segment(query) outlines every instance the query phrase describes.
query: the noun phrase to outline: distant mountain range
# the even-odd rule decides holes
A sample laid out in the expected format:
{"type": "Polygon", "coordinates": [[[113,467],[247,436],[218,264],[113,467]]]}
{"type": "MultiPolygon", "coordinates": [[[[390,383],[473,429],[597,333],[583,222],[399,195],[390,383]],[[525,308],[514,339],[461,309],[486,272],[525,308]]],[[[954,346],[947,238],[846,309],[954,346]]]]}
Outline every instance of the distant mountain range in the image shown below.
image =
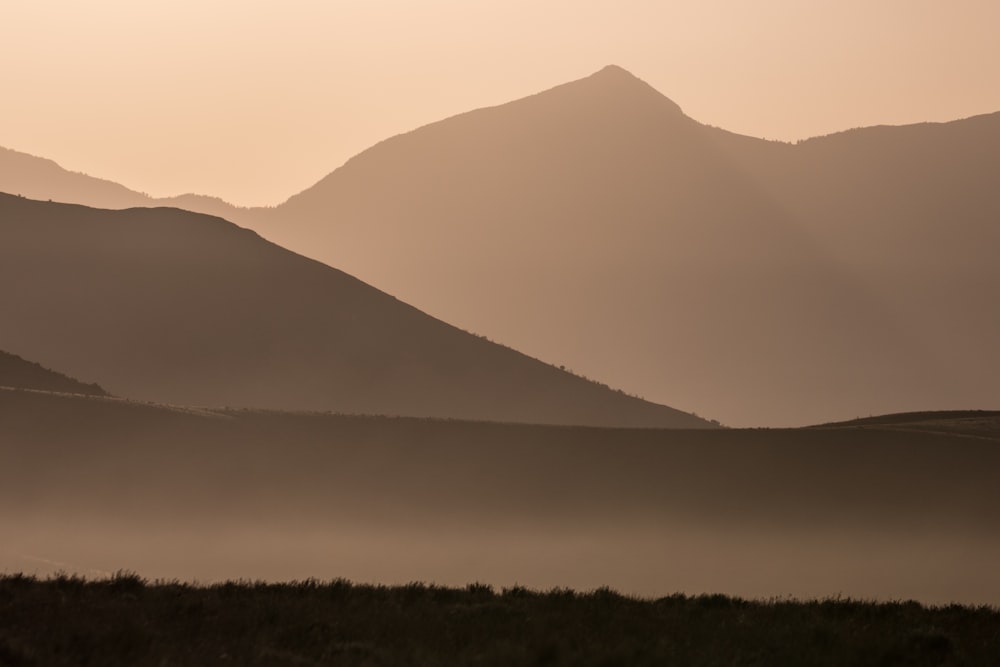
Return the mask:
{"type": "Polygon", "coordinates": [[[32,199],[81,204],[98,208],[116,209],[163,206],[180,208],[222,217],[232,220],[242,212],[246,214],[251,209],[240,209],[216,197],[192,194],[163,198],[155,198],[111,181],[64,169],[54,161],[6,148],[0,147],[0,192],[18,195],[32,199]]]}
{"type": "MultiPolygon", "coordinates": [[[[212,209],[278,243],[346,271],[430,313],[537,356],[659,401],[712,414],[733,425],[802,424],[913,409],[994,407],[999,401],[1000,309],[1000,264],[995,257],[1000,238],[1000,112],[949,123],[865,128],[789,144],[741,136],[695,122],[670,100],[621,68],[610,66],[589,77],[508,104],[466,113],[381,142],[275,209],[212,209]]],[[[54,176],[39,176],[18,187],[39,197],[66,198],[73,191],[54,176]]],[[[98,190],[74,175],[77,201],[92,202],[98,190]]],[[[10,190],[8,167],[0,172],[0,190],[10,190]]],[[[196,209],[207,201],[192,199],[182,203],[196,209]]]]}
{"type": "Polygon", "coordinates": [[[108,396],[107,392],[95,383],[87,384],[52,370],[46,368],[37,363],[28,361],[17,355],[0,350],[0,387],[6,387],[101,396],[108,396]]]}
{"type": "Polygon", "coordinates": [[[706,420],[617,392],[436,320],[338,270],[294,254],[220,218],[169,208],[141,208],[111,211],[0,194],[0,345],[78,377],[95,378],[116,395],[181,405],[232,406],[544,423],[658,427],[712,427],[706,420]]]}

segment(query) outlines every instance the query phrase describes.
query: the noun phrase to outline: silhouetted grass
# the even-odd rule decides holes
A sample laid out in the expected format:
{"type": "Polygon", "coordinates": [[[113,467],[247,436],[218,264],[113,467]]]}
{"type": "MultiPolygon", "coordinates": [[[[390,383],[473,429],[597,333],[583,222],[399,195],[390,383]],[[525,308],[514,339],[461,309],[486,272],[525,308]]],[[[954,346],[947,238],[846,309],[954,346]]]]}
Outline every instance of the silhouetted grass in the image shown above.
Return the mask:
{"type": "Polygon", "coordinates": [[[18,355],[0,350],[0,386],[94,396],[110,396],[110,394],[96,383],[85,383],[45,367],[38,363],[26,360],[18,355]]]}
{"type": "Polygon", "coordinates": [[[274,584],[239,582],[200,587],[172,582],[149,583],[132,573],[120,573],[110,579],[95,581],[65,576],[45,580],[19,575],[0,576],[0,665],[469,665],[1000,665],[1000,609],[955,606],[928,608],[913,602],[878,603],[850,600],[801,601],[747,601],[719,595],[641,600],[603,589],[585,593],[562,590],[537,592],[518,587],[498,591],[477,583],[461,589],[415,584],[394,587],[311,581],[274,584]]]}

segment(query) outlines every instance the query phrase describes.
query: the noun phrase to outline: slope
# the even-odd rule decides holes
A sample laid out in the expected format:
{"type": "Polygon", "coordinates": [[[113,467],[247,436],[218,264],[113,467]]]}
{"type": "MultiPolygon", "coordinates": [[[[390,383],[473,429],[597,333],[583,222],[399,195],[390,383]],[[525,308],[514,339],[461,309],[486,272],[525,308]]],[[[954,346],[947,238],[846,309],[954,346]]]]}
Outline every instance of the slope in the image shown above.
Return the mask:
{"type": "Polygon", "coordinates": [[[434,314],[528,352],[662,401],[719,415],[727,424],[803,424],[878,412],[959,406],[990,407],[1000,400],[995,379],[1000,363],[993,341],[1000,337],[1000,311],[983,306],[1000,298],[1000,266],[989,257],[998,237],[1000,114],[949,124],[863,130],[791,145],[743,137],[695,122],[665,97],[621,68],[611,66],[585,78],[506,105],[466,113],[384,141],[354,158],[253,225],[268,238],[338,266],[434,314]]]}
{"type": "Polygon", "coordinates": [[[48,391],[103,396],[108,393],[95,383],[87,384],[24,359],[19,356],[0,350],[0,386],[48,391]]]}
{"type": "Polygon", "coordinates": [[[170,206],[232,219],[234,212],[249,213],[248,209],[240,209],[218,198],[201,195],[188,194],[165,198],[157,198],[135,191],[115,182],[64,169],[54,161],[6,148],[0,146],[0,191],[28,198],[80,204],[97,208],[118,209],[138,207],[170,206]]]}
{"type": "Polygon", "coordinates": [[[629,397],[447,325],[335,269],[291,253],[221,219],[165,208],[109,211],[0,195],[0,342],[47,364],[84,377],[100,377],[115,394],[169,403],[242,406],[470,418],[487,420],[644,426],[706,427],[709,423],[673,409],[629,397]]]}
{"type": "MultiPolygon", "coordinates": [[[[809,424],[873,413],[998,405],[1000,320],[1000,265],[992,257],[1000,242],[1000,113],[945,123],[865,128],[791,144],[762,141],[703,125],[685,116],[678,106],[626,71],[612,66],[584,79],[508,104],[463,114],[384,141],[356,157],[276,210],[223,209],[227,217],[291,249],[347,271],[451,323],[658,401],[708,413],[736,425],[809,424]]],[[[209,199],[182,199],[177,206],[206,208],[209,199]]]]}

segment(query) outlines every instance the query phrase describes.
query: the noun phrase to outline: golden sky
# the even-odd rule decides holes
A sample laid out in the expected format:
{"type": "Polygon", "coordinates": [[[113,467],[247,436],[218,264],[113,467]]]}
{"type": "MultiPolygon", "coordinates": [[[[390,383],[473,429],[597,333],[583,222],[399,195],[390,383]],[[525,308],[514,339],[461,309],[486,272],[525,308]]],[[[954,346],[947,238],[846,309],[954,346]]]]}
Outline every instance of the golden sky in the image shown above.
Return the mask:
{"type": "Polygon", "coordinates": [[[1000,3],[995,0],[758,0],[502,0],[274,0],[3,0],[0,7],[0,145],[53,159],[67,168],[110,179],[157,196],[194,192],[217,195],[241,205],[275,204],[305,188],[361,150],[389,136],[473,108],[505,102],[589,74],[610,63],[621,65],[668,96],[696,120],[753,136],[791,140],[864,125],[948,120],[1000,110],[1000,3]]]}

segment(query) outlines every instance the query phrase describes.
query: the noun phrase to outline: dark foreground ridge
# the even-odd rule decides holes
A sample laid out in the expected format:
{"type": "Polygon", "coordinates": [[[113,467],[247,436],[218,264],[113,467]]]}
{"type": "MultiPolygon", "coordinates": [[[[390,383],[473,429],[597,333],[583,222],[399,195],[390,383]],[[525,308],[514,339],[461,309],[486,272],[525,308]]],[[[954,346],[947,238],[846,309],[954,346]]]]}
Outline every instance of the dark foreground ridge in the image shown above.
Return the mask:
{"type": "Polygon", "coordinates": [[[858,418],[848,421],[828,423],[808,428],[821,429],[834,429],[877,430],[913,433],[945,434],[969,438],[1000,441],[1000,411],[980,410],[940,410],[899,413],[858,418]]]}
{"type": "Polygon", "coordinates": [[[714,428],[718,425],[687,413],[614,390],[440,321],[341,271],[287,251],[222,219],[169,208],[141,208],[113,211],[25,199],[0,193],[0,335],[4,347],[73,375],[98,379],[117,394],[143,400],[184,405],[257,407],[284,410],[312,410],[535,423],[641,427],[714,428]]]}
{"type": "Polygon", "coordinates": [[[823,423],[815,428],[847,427],[856,427],[886,425],[920,424],[933,422],[976,421],[984,423],[1000,419],[1000,411],[992,410],[937,410],[935,411],[919,411],[860,417],[846,421],[823,423]]]}
{"type": "Polygon", "coordinates": [[[585,593],[559,589],[541,593],[516,586],[498,591],[477,583],[460,590],[417,583],[394,587],[353,584],[343,580],[271,584],[244,582],[202,586],[165,582],[151,584],[131,573],[120,573],[111,578],[91,581],[65,576],[44,580],[14,574],[0,578],[0,665],[102,664],[108,667],[175,664],[306,665],[662,665],[996,665],[1000,659],[1000,609],[985,607],[926,607],[914,602],[877,603],[844,599],[816,601],[748,601],[721,595],[673,596],[648,601],[624,596],[605,588],[585,593]]]}
{"type": "Polygon", "coordinates": [[[108,392],[96,383],[85,383],[31,361],[26,360],[17,355],[0,350],[0,386],[96,396],[109,396],[108,392]]]}

